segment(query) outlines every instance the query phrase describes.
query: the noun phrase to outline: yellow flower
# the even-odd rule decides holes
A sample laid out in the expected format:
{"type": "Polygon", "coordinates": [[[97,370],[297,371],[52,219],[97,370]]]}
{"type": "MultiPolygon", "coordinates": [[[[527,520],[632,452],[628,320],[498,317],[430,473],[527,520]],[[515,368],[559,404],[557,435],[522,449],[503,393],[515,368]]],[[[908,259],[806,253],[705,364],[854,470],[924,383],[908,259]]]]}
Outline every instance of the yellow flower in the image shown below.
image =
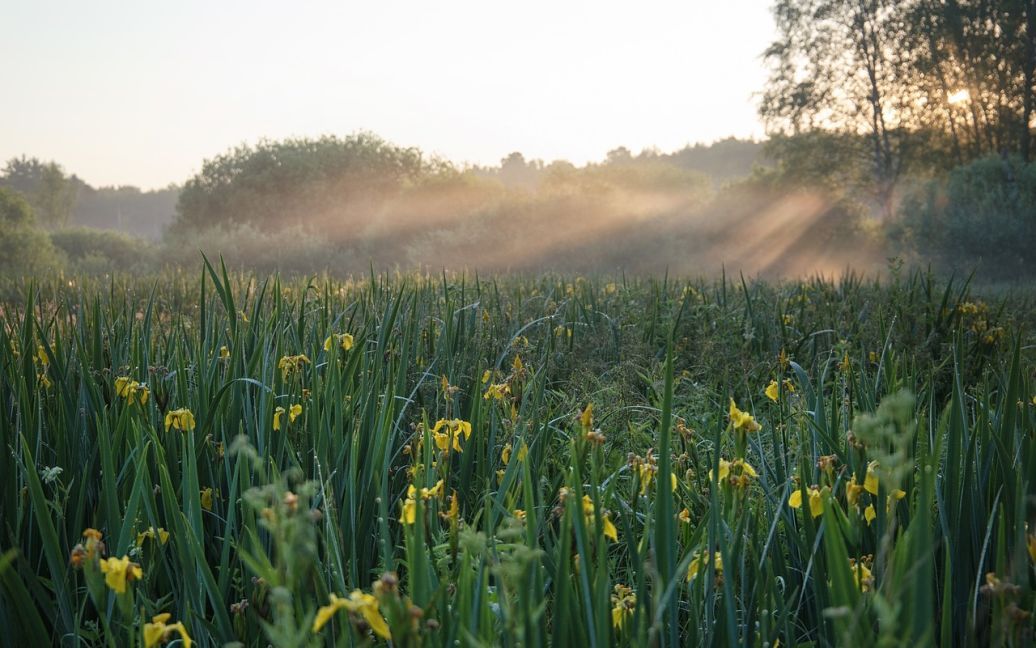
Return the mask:
{"type": "Polygon", "coordinates": [[[685,507],[685,508],[681,510],[678,516],[679,521],[686,524],[690,524],[690,513],[689,509],[685,507]]]}
{"type": "Polygon", "coordinates": [[[865,509],[864,513],[864,517],[868,525],[869,526],[876,517],[876,511],[873,504],[869,504],[865,509]]]}
{"type": "Polygon", "coordinates": [[[740,468],[742,474],[752,478],[757,478],[758,475],[754,468],[746,461],[742,459],[738,459],[730,463],[732,468],[740,468]]]}
{"type": "Polygon", "coordinates": [[[206,487],[200,491],[200,503],[203,509],[207,511],[211,511],[213,504],[213,489],[210,487],[206,487]]]}
{"type": "Polygon", "coordinates": [[[459,518],[459,499],[455,489],[453,490],[450,499],[450,506],[446,514],[446,518],[453,524],[455,524],[459,518]]]}
{"type": "Polygon", "coordinates": [[[278,367],[282,373],[282,379],[287,380],[288,376],[294,373],[299,372],[304,364],[309,364],[311,360],[304,354],[288,355],[282,356],[278,362],[278,367]]]}
{"type": "MultiPolygon", "coordinates": [[[[719,478],[717,481],[721,483],[727,481],[731,485],[740,489],[748,486],[750,480],[759,477],[753,466],[743,459],[736,459],[729,462],[721,458],[719,461],[719,478]]],[[[713,472],[711,469],[708,474],[710,481],[713,479],[713,472]]]]}
{"type": "Polygon", "coordinates": [[[864,483],[864,489],[873,495],[877,495],[878,493],[879,482],[877,472],[879,466],[877,460],[870,462],[868,465],[864,483]]]}
{"type": "MultiPolygon", "coordinates": [[[[697,553],[688,566],[687,579],[688,582],[697,577],[700,573],[704,573],[707,569],[710,561],[710,554],[706,552],[703,554],[697,553]]],[[[714,553],[715,558],[712,562],[716,576],[722,576],[723,568],[722,555],[718,551],[714,553]]]]}
{"type": "Polygon", "coordinates": [[[793,383],[788,379],[784,379],[780,384],[775,380],[771,380],[764,393],[772,402],[777,402],[782,388],[785,394],[791,394],[795,392],[793,383]]]}
{"type": "Polygon", "coordinates": [[[503,448],[501,452],[501,464],[508,465],[512,452],[512,445],[508,442],[503,448]]]}
{"type": "Polygon", "coordinates": [[[390,631],[385,620],[379,612],[377,599],[373,595],[364,593],[359,590],[355,590],[346,598],[340,598],[334,594],[330,594],[330,604],[319,608],[311,629],[314,633],[318,632],[332,617],[336,612],[343,609],[360,616],[377,635],[386,640],[391,639],[390,631]]]}
{"type": "Polygon", "coordinates": [[[625,625],[628,619],[632,617],[636,606],[636,595],[632,589],[622,584],[617,584],[613,587],[615,593],[611,595],[612,609],[612,619],[613,627],[617,630],[621,630],[625,625]]]}
{"type": "Polygon", "coordinates": [[[1028,553],[1032,562],[1036,565],[1036,534],[1027,533],[1026,537],[1026,541],[1028,553]]]}
{"type": "Polygon", "coordinates": [[[182,408],[175,410],[171,410],[166,414],[164,422],[167,433],[170,428],[185,432],[192,431],[196,425],[194,417],[191,411],[186,408],[182,408]]]}
{"type": "Polygon", "coordinates": [[[461,435],[466,440],[470,437],[472,430],[471,423],[458,419],[447,420],[442,418],[435,425],[432,431],[432,435],[437,447],[441,450],[446,450],[451,447],[458,452],[462,452],[460,441],[461,435]]]}
{"type": "Polygon", "coordinates": [[[130,562],[128,555],[121,558],[111,557],[100,561],[100,566],[101,572],[105,574],[105,581],[109,588],[120,594],[125,593],[127,588],[127,582],[141,579],[143,575],[140,565],[130,562]]]}
{"type": "Polygon", "coordinates": [[[224,360],[228,359],[230,356],[230,352],[227,346],[220,346],[219,354],[220,358],[224,360]]]}
{"type": "Polygon", "coordinates": [[[891,511],[896,501],[902,500],[906,495],[905,491],[899,489],[895,489],[888,494],[887,501],[887,511],[891,511]]]}
{"type": "MultiPolygon", "coordinates": [[[[617,529],[611,521],[608,514],[601,515],[603,536],[613,541],[617,541],[617,529]]],[[[582,505],[586,526],[593,524],[593,519],[595,508],[592,500],[589,495],[584,495],[582,501],[582,505]]]]}
{"type": "Polygon", "coordinates": [[[343,351],[349,351],[354,345],[354,339],[352,335],[347,333],[342,334],[332,334],[325,339],[323,347],[325,351],[330,352],[333,347],[337,344],[343,351]]]}
{"type": "Polygon", "coordinates": [[[496,400],[503,400],[511,393],[509,383],[495,383],[489,385],[483,396],[485,400],[495,399],[496,400]]]}
{"type": "MultiPolygon", "coordinates": [[[[728,477],[730,470],[731,463],[721,458],[719,461],[719,477],[717,481],[722,482],[728,477]]],[[[710,469],[708,476],[711,482],[713,478],[713,471],[710,469]]]]}
{"type": "MultiPolygon", "coordinates": [[[[819,517],[823,511],[823,503],[820,489],[816,486],[811,486],[808,491],[810,513],[813,518],[819,517]]],[[[788,503],[791,508],[798,509],[802,507],[802,491],[796,488],[789,498],[788,503]]]]}
{"type": "Polygon", "coordinates": [[[124,398],[128,398],[129,396],[130,389],[135,387],[139,383],[126,376],[115,378],[114,386],[118,396],[124,398]]]}
{"type": "Polygon", "coordinates": [[[854,582],[861,592],[869,592],[873,584],[873,579],[871,570],[861,561],[856,561],[850,558],[850,568],[853,573],[854,582]]]}
{"type": "Polygon", "coordinates": [[[420,492],[422,499],[428,500],[434,498],[441,498],[444,494],[444,480],[439,479],[432,488],[421,488],[420,492]]]}
{"type": "Polygon", "coordinates": [[[157,538],[162,545],[166,544],[169,538],[169,534],[165,529],[161,528],[149,527],[148,529],[137,534],[136,543],[138,547],[143,545],[144,541],[149,539],[153,541],[157,538]]]}
{"type": "Polygon", "coordinates": [[[86,561],[91,560],[100,553],[104,551],[104,545],[101,532],[91,528],[86,528],[82,534],[85,543],[77,543],[70,553],[70,563],[73,567],[80,568],[86,561]]]}
{"type": "Polygon", "coordinates": [[[748,433],[760,431],[761,426],[750,413],[742,411],[738,408],[734,400],[730,398],[729,415],[730,421],[735,430],[748,433]]]}
{"type": "Polygon", "coordinates": [[[38,345],[36,354],[34,356],[34,361],[45,369],[50,363],[50,360],[45,348],[43,345],[38,345]]]}
{"type": "Polygon", "coordinates": [[[584,431],[592,429],[594,420],[593,417],[593,404],[589,402],[580,415],[580,422],[584,431]]]}
{"type": "Polygon", "coordinates": [[[163,613],[154,616],[152,622],[144,624],[143,632],[145,648],[152,648],[157,645],[168,641],[172,632],[179,632],[184,648],[191,648],[192,641],[187,632],[185,627],[182,622],[171,624],[167,623],[172,615],[168,613],[163,613]]]}
{"type": "Polygon", "coordinates": [[[146,384],[143,384],[127,376],[116,378],[114,384],[117,395],[130,403],[135,401],[142,405],[146,404],[150,392],[146,384]]]}
{"type": "Polygon", "coordinates": [[[519,520],[524,522],[527,517],[526,511],[522,509],[515,509],[513,512],[514,517],[519,520]]]}
{"type": "Polygon", "coordinates": [[[403,502],[401,519],[404,524],[411,525],[415,523],[416,519],[416,500],[413,498],[408,498],[403,502]]]}
{"type": "Polygon", "coordinates": [[[778,402],[779,392],[779,386],[776,380],[771,380],[769,384],[766,388],[764,392],[767,398],[774,402],[778,402]]]}
{"type": "Polygon", "coordinates": [[[864,490],[864,486],[860,485],[856,482],[856,476],[854,472],[846,487],[846,497],[847,501],[850,506],[856,506],[860,496],[864,490]]]}
{"type": "MultiPolygon", "coordinates": [[[[281,416],[286,412],[285,408],[279,406],[275,408],[274,413],[272,429],[278,432],[281,428],[281,416]]],[[[301,414],[303,410],[301,404],[294,404],[286,411],[288,412],[289,422],[293,423],[301,414]]]]}

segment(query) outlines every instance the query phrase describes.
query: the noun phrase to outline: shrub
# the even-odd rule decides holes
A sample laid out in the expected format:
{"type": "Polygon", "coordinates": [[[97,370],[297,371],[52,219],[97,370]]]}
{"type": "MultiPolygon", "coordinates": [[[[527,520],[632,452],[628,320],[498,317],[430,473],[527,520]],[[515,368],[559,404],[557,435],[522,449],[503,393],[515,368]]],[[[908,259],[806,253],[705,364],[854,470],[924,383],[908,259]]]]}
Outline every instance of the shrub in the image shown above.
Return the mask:
{"type": "Polygon", "coordinates": [[[986,157],[955,169],[947,177],[927,182],[907,194],[899,211],[899,221],[893,231],[920,254],[952,269],[963,269],[981,263],[987,272],[1000,275],[1009,275],[1027,269],[1036,258],[1033,247],[1036,242],[1036,164],[1026,164],[1017,158],[986,157]]]}
{"type": "Polygon", "coordinates": [[[0,274],[6,274],[27,276],[58,268],[61,264],[58,254],[46,233],[37,227],[35,217],[29,204],[15,192],[0,188],[0,274]]]}
{"type": "Polygon", "coordinates": [[[57,248],[64,252],[76,271],[88,273],[96,273],[139,270],[145,266],[153,250],[151,245],[145,241],[120,232],[83,227],[77,227],[60,230],[52,233],[50,239],[57,248]]]}
{"type": "Polygon", "coordinates": [[[241,224],[209,228],[186,232],[170,232],[163,241],[159,256],[165,265],[195,267],[204,253],[210,259],[223,258],[228,267],[245,268],[258,272],[281,271],[289,274],[314,272],[319,269],[332,270],[341,269],[345,261],[351,257],[347,250],[324,237],[298,226],[275,232],[262,231],[250,225],[241,224]]]}

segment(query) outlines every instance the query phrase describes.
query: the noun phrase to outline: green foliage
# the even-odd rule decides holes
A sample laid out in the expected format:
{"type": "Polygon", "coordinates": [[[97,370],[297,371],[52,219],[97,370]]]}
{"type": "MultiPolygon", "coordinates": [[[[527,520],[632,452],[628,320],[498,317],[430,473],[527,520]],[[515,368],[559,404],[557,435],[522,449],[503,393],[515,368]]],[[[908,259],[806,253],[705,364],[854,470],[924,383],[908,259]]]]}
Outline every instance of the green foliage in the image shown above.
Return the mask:
{"type": "Polygon", "coordinates": [[[119,232],[81,227],[58,230],[50,233],[50,238],[55,247],[63,252],[74,271],[89,274],[105,272],[120,271],[129,272],[140,271],[151,265],[153,252],[152,244],[119,232]]]}
{"type": "Polygon", "coordinates": [[[979,261],[983,271],[993,276],[1013,276],[1030,271],[1036,260],[1036,163],[1024,164],[1016,157],[1004,158],[996,156],[983,158],[953,170],[946,178],[932,180],[918,187],[905,198],[899,210],[899,230],[894,233],[910,242],[920,252],[949,268],[963,270],[979,261]]]}
{"type": "Polygon", "coordinates": [[[0,275],[29,276],[55,269],[60,265],[59,257],[46,232],[36,228],[35,217],[29,204],[17,194],[7,189],[0,188],[0,275]]]}
{"type": "Polygon", "coordinates": [[[66,176],[61,166],[53,162],[44,163],[35,158],[24,157],[9,159],[0,175],[0,187],[7,187],[22,194],[30,204],[43,225],[51,228],[65,226],[70,218],[81,183],[77,178],[66,176]]]}
{"type": "Polygon", "coordinates": [[[242,146],[204,163],[201,172],[186,183],[179,197],[177,228],[183,230],[234,224],[249,224],[264,229],[276,229],[304,223],[310,225],[353,223],[371,215],[369,202],[388,198],[421,173],[425,162],[417,149],[397,147],[368,132],[341,138],[327,135],[318,139],[292,139],[276,142],[263,141],[254,147],[242,146]]]}
{"type": "Polygon", "coordinates": [[[1032,301],[1021,298],[985,305],[962,283],[938,284],[929,275],[894,273],[886,284],[845,277],[782,284],[561,276],[472,278],[464,275],[281,279],[232,274],[208,263],[195,275],[36,278],[31,284],[6,282],[0,313],[0,453],[0,617],[10,642],[140,646],[167,612],[161,639],[179,640],[178,621],[199,646],[314,646],[380,644],[389,632],[394,645],[884,645],[1029,645],[1036,629],[1036,538],[1033,502],[1036,447],[1032,301]],[[125,558],[141,569],[119,592],[101,558],[125,558]]]}

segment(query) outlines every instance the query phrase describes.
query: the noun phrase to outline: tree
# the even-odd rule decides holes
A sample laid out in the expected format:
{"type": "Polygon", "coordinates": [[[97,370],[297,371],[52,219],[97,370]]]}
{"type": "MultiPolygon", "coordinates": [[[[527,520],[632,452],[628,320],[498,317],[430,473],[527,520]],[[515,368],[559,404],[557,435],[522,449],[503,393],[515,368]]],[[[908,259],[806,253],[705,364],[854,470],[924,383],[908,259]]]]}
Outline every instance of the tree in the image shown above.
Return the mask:
{"type": "Polygon", "coordinates": [[[759,109],[771,135],[794,136],[821,130],[845,136],[845,144],[853,149],[855,138],[866,137],[870,189],[887,211],[895,183],[905,171],[942,171],[989,154],[1018,153],[1026,160],[1031,157],[1036,68],[1036,0],[777,0],[774,9],[778,38],[764,53],[772,70],[759,109]]]}
{"type": "Polygon", "coordinates": [[[28,276],[52,269],[59,265],[56,251],[48,235],[35,226],[35,217],[28,202],[17,193],[8,189],[0,188],[0,274],[28,276]]]}
{"type": "Polygon", "coordinates": [[[328,136],[317,139],[292,139],[276,142],[264,141],[255,146],[241,146],[204,163],[201,172],[187,181],[179,197],[174,228],[181,231],[201,230],[220,225],[247,224],[269,230],[301,225],[316,229],[354,226],[362,223],[379,201],[394,194],[407,184],[419,178],[426,166],[418,149],[397,147],[371,134],[361,133],[344,138],[328,136]]]}
{"type": "Polygon", "coordinates": [[[902,29],[899,11],[903,3],[893,0],[779,0],[773,10],[780,38],[767,49],[764,56],[771,66],[771,73],[760,107],[761,115],[772,133],[791,135],[821,129],[867,138],[876,196],[887,211],[892,187],[903,168],[902,139],[899,135],[911,113],[912,92],[904,82],[910,70],[896,52],[902,29]]]}
{"type": "Polygon", "coordinates": [[[29,202],[34,212],[42,221],[45,226],[55,228],[67,225],[75,205],[80,187],[83,183],[74,176],[66,176],[62,167],[54,162],[43,163],[39,159],[23,157],[8,160],[0,177],[0,186],[5,186],[21,193],[29,202]]]}

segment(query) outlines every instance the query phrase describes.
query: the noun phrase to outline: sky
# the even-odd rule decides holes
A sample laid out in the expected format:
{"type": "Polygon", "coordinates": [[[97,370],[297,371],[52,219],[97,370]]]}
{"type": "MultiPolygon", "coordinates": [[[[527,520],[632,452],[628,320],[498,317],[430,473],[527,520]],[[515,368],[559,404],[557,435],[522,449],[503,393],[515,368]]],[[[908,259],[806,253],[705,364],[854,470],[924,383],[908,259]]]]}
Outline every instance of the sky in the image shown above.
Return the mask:
{"type": "Polygon", "coordinates": [[[760,54],[775,37],[768,0],[705,0],[614,2],[453,0],[338,2],[195,1],[151,2],[0,0],[0,161],[22,154],[56,161],[94,186],[125,185],[154,188],[184,181],[200,169],[203,161],[240,144],[273,139],[371,131],[398,145],[412,146],[459,163],[494,164],[514,150],[542,160],[567,159],[578,164],[601,159],[613,148],[676,150],[689,143],[710,142],[727,136],[762,137],[754,99],[767,77],[760,54]]]}

